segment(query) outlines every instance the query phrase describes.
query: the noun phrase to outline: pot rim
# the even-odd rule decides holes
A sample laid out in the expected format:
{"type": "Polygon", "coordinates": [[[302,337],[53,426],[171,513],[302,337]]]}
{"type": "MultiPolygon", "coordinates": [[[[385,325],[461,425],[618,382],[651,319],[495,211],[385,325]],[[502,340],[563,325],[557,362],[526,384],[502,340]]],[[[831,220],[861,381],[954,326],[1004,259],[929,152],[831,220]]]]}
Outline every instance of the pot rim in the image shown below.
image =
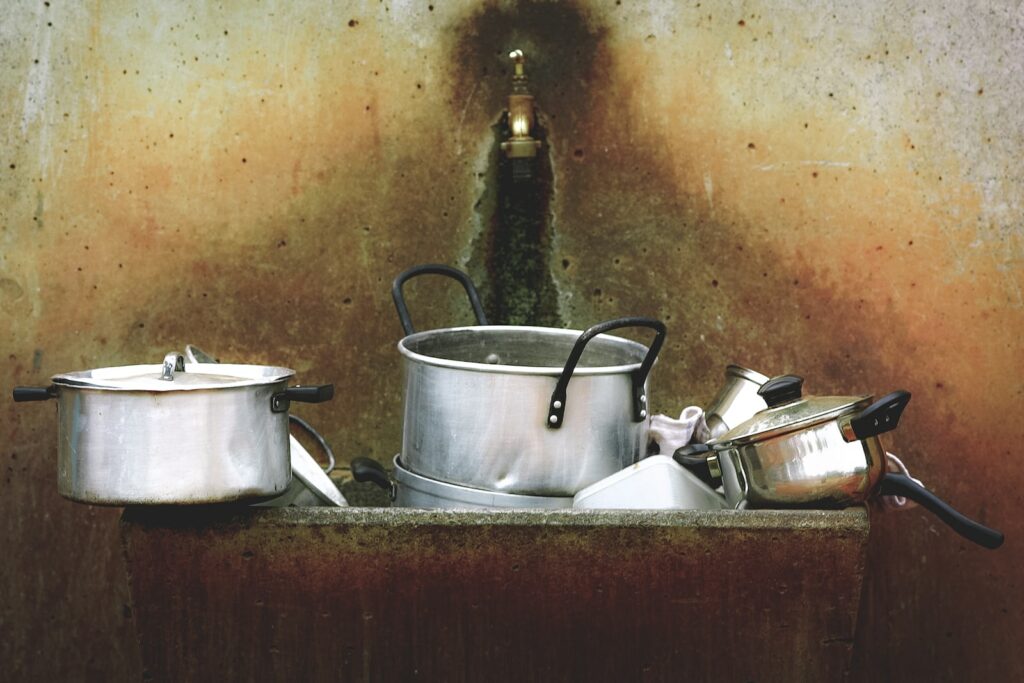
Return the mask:
{"type": "MultiPolygon", "coordinates": [[[[533,326],[499,325],[478,325],[437,329],[414,333],[403,338],[397,344],[398,350],[407,359],[428,365],[453,369],[495,374],[524,375],[560,377],[565,368],[564,364],[557,366],[517,366],[501,364],[491,364],[440,358],[419,353],[407,348],[406,344],[411,341],[418,341],[425,338],[469,330],[506,331],[527,331],[562,336],[576,340],[584,331],[578,330],[533,326]]],[[[642,360],[633,363],[617,365],[590,367],[577,366],[573,371],[573,376],[602,375],[612,375],[632,372],[640,368],[642,360]]],[[[650,348],[643,344],[610,334],[600,334],[595,338],[635,348],[644,357],[650,348]]]]}
{"type": "Polygon", "coordinates": [[[573,496],[550,496],[519,494],[493,491],[441,481],[420,475],[406,468],[400,461],[400,455],[395,455],[393,459],[394,472],[393,477],[398,486],[412,489],[426,495],[459,503],[497,507],[524,508],[572,508],[573,496]]]}
{"type": "Polygon", "coordinates": [[[760,411],[751,418],[708,443],[719,450],[737,446],[761,443],[772,439],[808,429],[837,420],[847,415],[852,415],[867,407],[873,399],[872,395],[854,397],[825,397],[807,396],[797,402],[793,402],[760,411]],[[820,412],[784,423],[750,432],[750,423],[762,422],[774,413],[783,413],[797,403],[805,402],[809,399],[814,400],[832,400],[839,404],[820,412]],[[737,436],[729,437],[736,431],[737,436]]]}
{"type": "Polygon", "coordinates": [[[769,377],[749,368],[735,364],[728,364],[726,370],[726,375],[727,379],[731,377],[749,381],[758,385],[762,385],[770,379],[769,377]]]}
{"type": "Polygon", "coordinates": [[[197,378],[207,375],[218,375],[218,381],[187,383],[159,380],[162,365],[148,364],[110,367],[64,373],[52,376],[50,381],[56,385],[72,389],[83,389],[126,392],[161,393],[244,388],[280,383],[295,376],[295,371],[284,367],[238,364],[185,363],[185,373],[197,378]],[[154,375],[149,378],[143,375],[154,375]]]}

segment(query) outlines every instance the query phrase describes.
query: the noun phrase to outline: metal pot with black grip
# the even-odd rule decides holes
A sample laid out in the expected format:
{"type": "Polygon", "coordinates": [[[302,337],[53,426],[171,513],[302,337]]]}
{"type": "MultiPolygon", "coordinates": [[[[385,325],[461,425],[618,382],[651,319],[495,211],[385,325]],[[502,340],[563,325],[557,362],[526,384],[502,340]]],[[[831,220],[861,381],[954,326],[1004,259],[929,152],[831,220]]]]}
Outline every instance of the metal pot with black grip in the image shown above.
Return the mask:
{"type": "Polygon", "coordinates": [[[162,364],[114,367],[55,375],[49,387],[15,387],[14,401],[57,400],[58,426],[58,489],[62,496],[81,502],[107,505],[212,503],[273,496],[285,491],[291,477],[288,419],[289,402],[323,402],[333,397],[333,385],[288,387],[295,373],[287,368],[251,365],[185,363],[181,353],[168,353],[162,364]]]}
{"type": "Polygon", "coordinates": [[[665,324],[649,318],[624,318],[597,324],[584,332],[540,327],[488,325],[473,284],[466,274],[448,266],[429,265],[413,268],[396,277],[392,291],[406,337],[398,343],[405,370],[404,422],[401,464],[412,472],[436,480],[492,491],[543,496],[571,496],[577,491],[632,464],[645,453],[648,427],[647,379],[665,337],[665,324]],[[479,325],[415,333],[401,289],[409,279],[425,274],[444,275],[460,282],[468,295],[479,325]],[[613,329],[643,327],[657,332],[651,346],[605,334],[613,329]]]}
{"type": "Polygon", "coordinates": [[[729,504],[739,507],[840,506],[860,503],[875,495],[899,495],[919,503],[964,537],[990,549],[1002,545],[1003,535],[965,517],[908,476],[886,472],[886,454],[878,435],[895,429],[911,396],[907,391],[895,391],[874,402],[872,396],[846,397],[814,397],[802,395],[802,378],[788,374],[768,381],[758,390],[768,407],[706,445],[693,445],[676,450],[675,459],[711,480],[720,478],[729,504]]]}

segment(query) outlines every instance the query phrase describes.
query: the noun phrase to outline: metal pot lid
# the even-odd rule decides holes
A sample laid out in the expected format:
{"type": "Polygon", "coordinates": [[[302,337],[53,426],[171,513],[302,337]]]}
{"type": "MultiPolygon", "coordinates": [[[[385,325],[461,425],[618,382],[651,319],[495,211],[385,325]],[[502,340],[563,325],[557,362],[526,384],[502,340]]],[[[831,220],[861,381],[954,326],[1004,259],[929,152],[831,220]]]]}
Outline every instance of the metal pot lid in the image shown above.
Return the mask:
{"type": "Polygon", "coordinates": [[[268,366],[232,364],[184,363],[183,355],[174,352],[167,354],[162,365],[141,365],[113,367],[66,373],[52,376],[53,384],[73,387],[121,391],[138,391],[161,392],[236,388],[276,383],[294,376],[294,371],[287,368],[268,366]]]}
{"type": "Polygon", "coordinates": [[[811,396],[803,397],[801,393],[803,378],[793,375],[787,375],[771,379],[762,386],[758,393],[769,406],[714,440],[715,445],[739,445],[762,441],[791,432],[800,430],[835,419],[843,415],[858,412],[870,404],[872,396],[843,397],[831,396],[811,396]]]}

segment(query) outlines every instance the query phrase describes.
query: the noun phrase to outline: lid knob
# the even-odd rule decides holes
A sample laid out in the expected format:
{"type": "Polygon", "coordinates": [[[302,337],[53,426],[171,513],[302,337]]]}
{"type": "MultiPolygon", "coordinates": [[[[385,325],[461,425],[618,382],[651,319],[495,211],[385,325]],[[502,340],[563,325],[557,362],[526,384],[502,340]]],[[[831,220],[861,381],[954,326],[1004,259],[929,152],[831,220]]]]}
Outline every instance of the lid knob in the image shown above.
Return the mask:
{"type": "Polygon", "coordinates": [[[160,379],[166,381],[174,381],[174,372],[183,372],[185,369],[185,360],[181,353],[175,352],[171,352],[165,355],[162,367],[162,373],[160,379]]]}
{"type": "Polygon", "coordinates": [[[794,402],[801,398],[803,378],[795,375],[784,375],[770,379],[759,388],[757,393],[765,400],[768,408],[772,408],[794,402]]]}

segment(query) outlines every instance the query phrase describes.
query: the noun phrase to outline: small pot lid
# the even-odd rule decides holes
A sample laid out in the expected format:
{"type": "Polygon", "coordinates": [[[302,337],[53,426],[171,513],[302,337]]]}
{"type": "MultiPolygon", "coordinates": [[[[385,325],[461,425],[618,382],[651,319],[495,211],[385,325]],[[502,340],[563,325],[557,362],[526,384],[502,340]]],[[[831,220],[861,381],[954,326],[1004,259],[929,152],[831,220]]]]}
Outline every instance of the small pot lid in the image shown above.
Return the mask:
{"type": "Polygon", "coordinates": [[[251,365],[200,363],[185,363],[181,354],[168,353],[162,365],[145,365],[123,366],[65,373],[51,377],[53,383],[64,386],[108,390],[162,392],[236,388],[276,383],[294,376],[294,370],[280,367],[251,365]]]}
{"type": "Polygon", "coordinates": [[[869,405],[872,396],[843,397],[829,396],[801,396],[803,378],[793,375],[786,375],[771,379],[762,386],[758,393],[766,402],[768,407],[717,438],[713,443],[737,445],[766,440],[787,433],[804,429],[861,410],[869,405]]]}

